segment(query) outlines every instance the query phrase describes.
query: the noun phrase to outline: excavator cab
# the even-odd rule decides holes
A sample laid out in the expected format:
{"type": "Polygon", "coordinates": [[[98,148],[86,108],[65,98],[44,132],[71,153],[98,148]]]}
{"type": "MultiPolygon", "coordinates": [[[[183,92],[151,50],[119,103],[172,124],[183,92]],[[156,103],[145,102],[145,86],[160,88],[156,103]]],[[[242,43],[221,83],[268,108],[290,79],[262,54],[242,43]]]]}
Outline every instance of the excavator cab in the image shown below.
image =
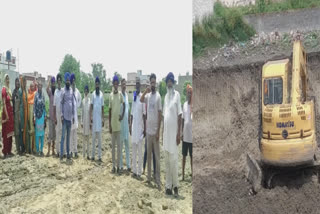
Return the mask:
{"type": "Polygon", "coordinates": [[[264,101],[263,99],[264,105],[268,105],[281,104],[283,103],[283,79],[280,77],[276,77],[274,78],[264,79],[264,101]]]}
{"type": "Polygon", "coordinates": [[[248,176],[258,181],[253,182],[257,189],[268,173],[263,170],[271,167],[272,168],[289,168],[309,166],[313,166],[317,148],[315,126],[315,117],[314,100],[307,98],[307,77],[306,54],[303,48],[301,41],[297,40],[293,45],[292,61],[285,59],[266,62],[262,68],[261,83],[260,125],[259,147],[260,149],[260,161],[257,161],[248,154],[247,161],[250,170],[248,176]]]}
{"type": "Polygon", "coordinates": [[[261,111],[262,115],[261,127],[262,131],[261,142],[261,161],[265,164],[273,166],[296,166],[310,163],[313,161],[316,150],[315,115],[313,100],[307,100],[307,82],[306,55],[300,40],[294,42],[292,60],[292,65],[288,59],[267,62],[263,67],[262,72],[262,98],[263,102],[261,111]]]}

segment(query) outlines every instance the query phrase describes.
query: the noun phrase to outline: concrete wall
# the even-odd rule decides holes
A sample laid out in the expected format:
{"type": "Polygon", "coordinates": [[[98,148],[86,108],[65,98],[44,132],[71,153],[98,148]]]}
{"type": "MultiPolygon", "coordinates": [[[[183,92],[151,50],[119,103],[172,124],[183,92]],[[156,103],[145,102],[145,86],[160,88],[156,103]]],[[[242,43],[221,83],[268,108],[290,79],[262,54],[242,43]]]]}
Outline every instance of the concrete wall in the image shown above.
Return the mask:
{"type": "Polygon", "coordinates": [[[245,16],[244,18],[247,23],[253,26],[258,33],[269,33],[277,31],[278,32],[283,33],[285,32],[290,33],[290,31],[303,31],[320,30],[320,9],[314,8],[316,9],[306,9],[302,10],[290,11],[280,13],[264,14],[245,16]]]}
{"type": "Polygon", "coordinates": [[[0,86],[1,90],[4,84],[4,79],[3,79],[5,74],[8,74],[9,75],[10,83],[10,89],[13,91],[15,87],[15,80],[18,76],[19,78],[19,74],[18,72],[6,69],[0,69],[0,86]]]}
{"type": "MultiPolygon", "coordinates": [[[[202,17],[213,12],[214,4],[217,0],[193,0],[193,23],[198,18],[201,20],[202,17]]],[[[229,7],[234,6],[240,6],[244,5],[255,4],[255,0],[220,0],[221,3],[229,7]]]]}
{"type": "Polygon", "coordinates": [[[246,5],[255,4],[255,0],[222,0],[219,2],[221,2],[225,5],[229,7],[234,6],[242,6],[246,5]]]}
{"type": "Polygon", "coordinates": [[[214,4],[215,0],[193,0],[193,23],[198,17],[200,19],[207,14],[212,13],[213,11],[214,4]]]}

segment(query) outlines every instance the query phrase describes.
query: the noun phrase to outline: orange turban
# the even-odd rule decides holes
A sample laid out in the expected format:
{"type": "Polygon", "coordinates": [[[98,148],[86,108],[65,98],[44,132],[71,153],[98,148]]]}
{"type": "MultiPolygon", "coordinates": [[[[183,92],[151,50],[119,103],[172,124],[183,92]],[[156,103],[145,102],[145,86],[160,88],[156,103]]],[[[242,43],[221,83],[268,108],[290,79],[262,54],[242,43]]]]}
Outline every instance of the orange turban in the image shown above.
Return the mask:
{"type": "Polygon", "coordinates": [[[187,91],[190,91],[192,95],[192,86],[189,84],[188,83],[186,87],[187,91]]]}

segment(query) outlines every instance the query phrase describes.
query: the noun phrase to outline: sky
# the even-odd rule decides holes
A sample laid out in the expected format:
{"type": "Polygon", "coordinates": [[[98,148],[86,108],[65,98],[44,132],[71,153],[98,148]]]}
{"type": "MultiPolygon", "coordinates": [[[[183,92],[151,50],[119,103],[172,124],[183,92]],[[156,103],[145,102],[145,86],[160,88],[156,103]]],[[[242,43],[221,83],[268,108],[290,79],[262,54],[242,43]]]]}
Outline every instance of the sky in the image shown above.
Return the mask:
{"type": "Polygon", "coordinates": [[[19,56],[19,67],[20,73],[28,73],[37,71],[44,76],[57,74],[65,54],[72,54],[80,63],[80,70],[91,74],[91,63],[102,63],[107,72],[107,78],[112,77],[115,71],[119,72],[124,78],[128,72],[135,72],[141,69],[144,74],[156,73],[158,79],[165,77],[168,72],[173,72],[175,76],[182,75],[188,72],[192,75],[192,0],[161,0],[157,1],[147,0],[58,0],[52,1],[30,0],[26,1],[20,0],[0,0],[1,11],[0,38],[0,54],[9,49],[13,50],[12,56],[19,56]]]}

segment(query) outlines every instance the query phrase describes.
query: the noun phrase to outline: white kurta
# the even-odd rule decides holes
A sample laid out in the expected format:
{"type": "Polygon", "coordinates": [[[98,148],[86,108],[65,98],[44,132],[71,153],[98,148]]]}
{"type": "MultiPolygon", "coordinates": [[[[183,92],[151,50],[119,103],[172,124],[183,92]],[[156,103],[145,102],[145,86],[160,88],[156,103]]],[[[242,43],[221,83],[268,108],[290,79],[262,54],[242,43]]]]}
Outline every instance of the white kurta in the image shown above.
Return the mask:
{"type": "Polygon", "coordinates": [[[163,146],[164,150],[174,155],[175,158],[178,158],[178,147],[176,143],[176,138],[178,131],[178,116],[183,113],[182,112],[180,97],[180,96],[179,92],[174,90],[175,91],[171,94],[167,93],[165,97],[163,110],[164,122],[163,144],[163,146]]]}
{"type": "Polygon", "coordinates": [[[74,130],[72,129],[77,129],[78,127],[78,108],[80,108],[81,104],[81,95],[78,89],[76,87],[74,92],[73,90],[74,100],[74,104],[75,102],[74,109],[74,125],[72,122],[72,126],[71,129],[74,130]]]}
{"type": "Polygon", "coordinates": [[[183,138],[184,143],[185,142],[192,143],[192,124],[190,104],[189,106],[188,102],[185,102],[183,106],[183,112],[182,117],[184,120],[183,138]]]}
{"type": "MultiPolygon", "coordinates": [[[[62,124],[61,121],[61,98],[63,90],[62,87],[60,90],[58,89],[55,90],[54,97],[54,101],[53,106],[57,107],[56,108],[56,112],[57,124],[61,125],[62,124]]],[[[62,125],[60,128],[62,129],[62,125]]]]}
{"type": "Polygon", "coordinates": [[[145,104],[140,102],[141,92],[137,97],[135,102],[132,102],[132,104],[131,115],[133,116],[132,129],[132,143],[137,143],[143,140],[143,135],[144,127],[143,116],[146,113],[145,104]]]}
{"type": "MultiPolygon", "coordinates": [[[[55,91],[54,96],[54,101],[53,106],[57,107],[56,108],[56,116],[57,120],[56,131],[56,137],[57,141],[56,146],[56,151],[59,152],[60,152],[60,147],[62,131],[61,111],[61,104],[62,94],[64,89],[62,87],[59,91],[58,87],[55,91]]],[[[66,143],[64,143],[64,150],[66,154],[66,143]]],[[[65,140],[66,142],[66,139],[65,140]]]]}
{"type": "Polygon", "coordinates": [[[97,96],[95,90],[92,94],[91,104],[93,104],[93,114],[92,112],[93,120],[93,124],[92,131],[95,132],[101,132],[102,130],[102,114],[103,114],[102,110],[102,106],[104,106],[104,101],[103,94],[100,90],[99,95],[100,96],[97,96]]]}
{"type": "Polygon", "coordinates": [[[90,110],[91,100],[88,93],[87,97],[83,98],[82,103],[82,107],[81,122],[83,126],[83,134],[87,136],[88,135],[90,134],[90,122],[91,124],[90,117],[90,110]]]}

